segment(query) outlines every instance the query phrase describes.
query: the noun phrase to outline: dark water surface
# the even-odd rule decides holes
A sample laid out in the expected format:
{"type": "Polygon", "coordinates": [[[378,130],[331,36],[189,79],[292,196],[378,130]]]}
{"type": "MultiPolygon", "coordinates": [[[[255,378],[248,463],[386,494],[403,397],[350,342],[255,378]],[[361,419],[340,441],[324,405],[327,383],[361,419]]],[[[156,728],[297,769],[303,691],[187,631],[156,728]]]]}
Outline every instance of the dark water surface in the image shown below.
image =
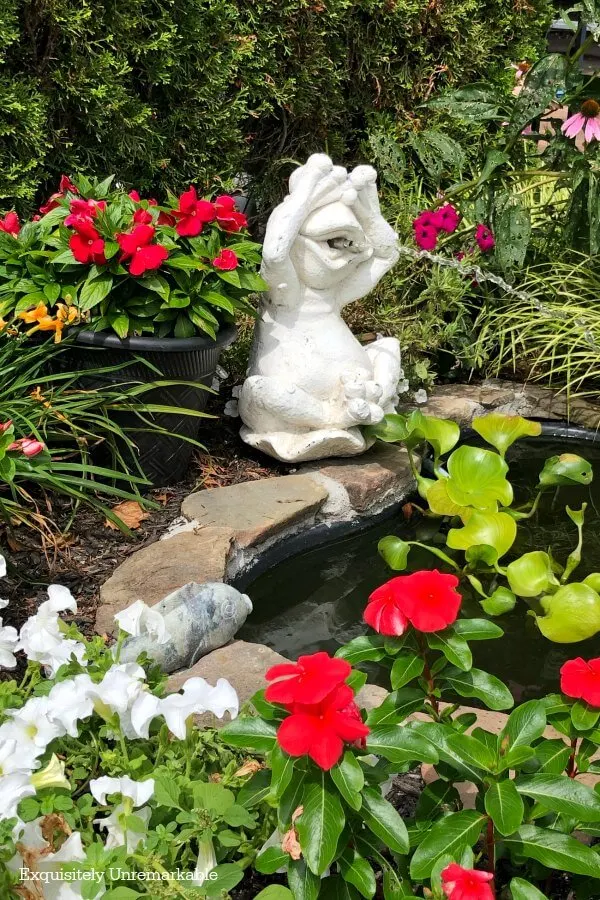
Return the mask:
{"type": "MultiPolygon", "coordinates": [[[[253,601],[255,610],[238,636],[242,639],[264,643],[290,658],[324,649],[333,653],[344,642],[368,631],[361,618],[369,593],[393,575],[377,553],[377,543],[382,536],[393,533],[405,539],[426,539],[420,535],[428,522],[406,523],[398,519],[390,519],[364,532],[297,555],[277,565],[259,577],[246,589],[253,601]]],[[[583,501],[588,501],[582,562],[576,572],[577,581],[594,571],[600,571],[600,442],[540,438],[521,442],[511,448],[507,457],[510,467],[509,478],[515,488],[516,502],[523,503],[534,493],[533,488],[546,458],[567,451],[585,456],[594,466],[595,480],[590,487],[561,488],[557,500],[550,494],[544,498],[536,517],[519,524],[517,543],[502,561],[503,566],[524,552],[551,547],[554,555],[562,564],[576,543],[577,530],[564,511],[564,505],[579,509],[583,501]]],[[[558,670],[564,661],[575,656],[591,657],[600,656],[600,634],[584,642],[562,645],[550,642],[541,635],[523,600],[519,600],[513,612],[494,619],[506,631],[503,639],[487,642],[473,642],[474,664],[495,674],[506,682],[518,701],[558,689],[558,670]]],[[[441,566],[431,554],[413,547],[409,559],[409,570],[441,566]]],[[[463,610],[468,617],[484,615],[475,597],[467,592],[463,583],[460,588],[464,595],[463,610]]]]}

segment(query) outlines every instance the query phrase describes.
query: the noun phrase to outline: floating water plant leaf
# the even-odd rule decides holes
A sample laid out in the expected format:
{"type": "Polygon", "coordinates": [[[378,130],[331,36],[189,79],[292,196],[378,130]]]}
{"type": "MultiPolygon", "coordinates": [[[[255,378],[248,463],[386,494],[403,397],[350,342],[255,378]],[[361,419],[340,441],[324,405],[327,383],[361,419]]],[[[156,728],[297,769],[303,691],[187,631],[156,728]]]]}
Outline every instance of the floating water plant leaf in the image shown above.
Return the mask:
{"type": "Polygon", "coordinates": [[[389,535],[382,538],[378,543],[378,551],[388,566],[395,571],[401,571],[406,568],[410,549],[410,544],[392,535],[389,535]]]}
{"type": "Polygon", "coordinates": [[[517,528],[515,521],[509,514],[501,512],[474,511],[470,516],[466,524],[461,528],[449,529],[447,543],[450,548],[466,550],[482,545],[490,546],[495,552],[495,559],[490,559],[488,554],[478,555],[485,561],[493,562],[504,555],[512,546],[516,538],[517,528]]]}
{"type": "Polygon", "coordinates": [[[462,516],[468,508],[457,504],[453,501],[449,497],[446,485],[447,478],[440,478],[429,487],[425,498],[431,511],[437,515],[442,515],[453,516],[457,515],[462,516]]]}
{"type": "Polygon", "coordinates": [[[551,559],[546,551],[531,551],[523,555],[509,564],[506,571],[511,590],[520,597],[535,597],[545,593],[553,586],[557,586],[558,582],[553,573],[551,559]]]}
{"type": "Polygon", "coordinates": [[[539,478],[540,485],[545,486],[576,485],[574,484],[588,485],[592,482],[593,472],[591,464],[583,458],[577,455],[569,453],[565,453],[560,455],[549,458],[545,463],[539,478]]]}
{"type": "Polygon", "coordinates": [[[499,586],[492,594],[489,598],[481,601],[481,605],[483,609],[488,615],[497,616],[510,612],[515,606],[517,599],[514,593],[504,586],[499,586]]]}
{"type": "Polygon", "coordinates": [[[449,477],[446,481],[446,489],[451,500],[460,506],[472,506],[478,509],[496,509],[498,501],[505,506],[509,506],[513,498],[512,488],[505,476],[508,470],[507,464],[498,454],[488,450],[464,445],[460,447],[452,453],[448,461],[449,477]]]}
{"type": "Polygon", "coordinates": [[[483,416],[474,418],[472,424],[473,429],[488,443],[495,447],[503,457],[510,446],[518,439],[527,436],[539,436],[541,432],[541,424],[516,415],[509,415],[495,412],[483,416]]]}
{"type": "Polygon", "coordinates": [[[379,423],[367,426],[364,430],[366,436],[386,442],[394,443],[406,441],[409,435],[411,430],[408,426],[408,417],[398,414],[391,413],[386,415],[379,423]]]}
{"type": "Polygon", "coordinates": [[[419,410],[415,410],[410,415],[408,424],[411,429],[411,437],[418,437],[425,440],[432,446],[436,458],[449,452],[456,444],[460,436],[460,428],[456,422],[431,416],[426,416],[419,410]]]}
{"type": "Polygon", "coordinates": [[[541,603],[546,615],[536,617],[537,624],[544,636],[557,643],[574,643],[591,637],[600,631],[600,596],[590,586],[580,583],[564,584],[554,595],[541,598],[541,603]]]}
{"type": "Polygon", "coordinates": [[[595,591],[600,594],[600,573],[592,573],[584,578],[582,583],[590,587],[595,591]]]}

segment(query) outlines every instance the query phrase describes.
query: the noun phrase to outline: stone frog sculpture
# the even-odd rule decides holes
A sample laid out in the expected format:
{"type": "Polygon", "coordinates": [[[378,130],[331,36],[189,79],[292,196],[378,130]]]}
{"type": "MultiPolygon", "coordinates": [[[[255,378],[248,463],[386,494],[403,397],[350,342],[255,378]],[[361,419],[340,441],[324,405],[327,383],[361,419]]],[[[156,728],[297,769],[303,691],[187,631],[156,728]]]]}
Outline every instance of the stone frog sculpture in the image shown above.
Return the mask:
{"type": "Polygon", "coordinates": [[[397,236],[380,212],[374,168],[362,165],[349,172],[323,154],[315,154],[292,174],[289,184],[290,193],[269,217],[264,243],[262,275],[270,287],[261,304],[248,371],[239,399],[239,411],[244,424],[240,433],[245,442],[283,461],[292,462],[361,454],[368,446],[360,426],[376,423],[395,408],[400,374],[400,348],[396,338],[380,338],[366,347],[359,343],[341,317],[343,307],[367,294],[398,259],[397,236]]]}

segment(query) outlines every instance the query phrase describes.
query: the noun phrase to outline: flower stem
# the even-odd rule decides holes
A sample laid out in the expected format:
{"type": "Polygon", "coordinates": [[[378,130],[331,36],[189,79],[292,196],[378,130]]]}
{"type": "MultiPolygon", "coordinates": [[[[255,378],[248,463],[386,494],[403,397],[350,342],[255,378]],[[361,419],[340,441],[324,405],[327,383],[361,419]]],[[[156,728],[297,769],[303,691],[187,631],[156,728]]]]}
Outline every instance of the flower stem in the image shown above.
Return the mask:
{"type": "Polygon", "coordinates": [[[566,771],[569,778],[574,779],[578,774],[576,762],[576,756],[578,748],[578,738],[574,737],[571,741],[571,753],[567,765],[566,771]]]}
{"type": "Polygon", "coordinates": [[[492,818],[488,816],[486,832],[486,849],[488,864],[488,871],[492,874],[493,878],[489,883],[494,897],[496,896],[495,889],[495,848],[494,825],[492,818]]]}
{"type": "Polygon", "coordinates": [[[439,703],[437,698],[434,693],[435,689],[435,685],[434,678],[431,671],[427,657],[427,650],[422,635],[418,633],[417,638],[419,647],[419,651],[424,663],[423,675],[427,683],[428,699],[434,712],[437,721],[439,718],[439,703]]]}

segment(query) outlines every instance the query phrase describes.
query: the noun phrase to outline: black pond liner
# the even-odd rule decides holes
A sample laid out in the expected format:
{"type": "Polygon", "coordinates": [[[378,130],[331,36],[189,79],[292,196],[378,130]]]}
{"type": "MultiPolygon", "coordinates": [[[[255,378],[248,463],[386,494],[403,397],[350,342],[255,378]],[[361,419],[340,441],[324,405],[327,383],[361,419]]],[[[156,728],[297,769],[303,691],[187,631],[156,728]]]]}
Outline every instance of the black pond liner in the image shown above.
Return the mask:
{"type": "MultiPolygon", "coordinates": [[[[161,380],[182,382],[149,390],[139,398],[143,402],[201,412],[206,408],[209,392],[186,381],[210,388],[222,350],[234,341],[237,333],[235,326],[229,325],[219,330],[216,340],[201,336],[186,338],[133,337],[122,339],[112,333],[80,331],[64,357],[69,366],[80,373],[81,387],[87,389],[161,380]],[[121,366],[127,364],[125,368],[87,377],[84,371],[101,367],[121,366]]],[[[135,412],[115,412],[112,417],[121,428],[127,429],[138,448],[137,461],[149,481],[156,486],[164,486],[181,480],[185,475],[195,446],[180,437],[197,439],[202,419],[185,413],[156,412],[145,416],[170,435],[155,430],[143,422],[135,412]]]]}
{"type": "MultiPolygon", "coordinates": [[[[235,585],[250,595],[256,607],[238,635],[239,639],[266,644],[289,658],[323,649],[334,652],[339,645],[367,630],[360,620],[370,592],[393,575],[377,552],[377,540],[391,532],[406,540],[429,541],[428,521],[418,516],[406,521],[400,508],[412,498],[408,496],[376,517],[333,525],[319,525],[269,548],[236,577],[235,585]]],[[[600,656],[600,635],[578,644],[555,644],[544,640],[523,601],[512,612],[497,619],[506,635],[491,657],[487,641],[473,644],[474,663],[506,681],[519,701],[556,689],[556,673],[565,660],[574,656],[600,656]]],[[[562,561],[575,546],[576,530],[563,511],[566,502],[577,508],[581,501],[589,501],[585,550],[581,566],[581,578],[590,571],[600,571],[600,477],[590,487],[572,487],[567,495],[562,491],[554,515],[550,492],[535,518],[524,522],[510,557],[551,545],[562,561]]],[[[535,438],[517,442],[509,461],[518,504],[527,499],[546,458],[565,451],[575,443],[574,451],[590,458],[598,472],[600,464],[600,434],[555,422],[543,424],[543,441],[535,438]]],[[[476,595],[465,582],[462,587],[464,616],[483,615],[476,595]]],[[[437,560],[426,551],[413,546],[409,570],[434,567],[437,560]]],[[[388,684],[386,674],[374,670],[369,673],[371,681],[388,684]]],[[[462,441],[475,437],[481,446],[481,437],[465,430],[462,441]]]]}

